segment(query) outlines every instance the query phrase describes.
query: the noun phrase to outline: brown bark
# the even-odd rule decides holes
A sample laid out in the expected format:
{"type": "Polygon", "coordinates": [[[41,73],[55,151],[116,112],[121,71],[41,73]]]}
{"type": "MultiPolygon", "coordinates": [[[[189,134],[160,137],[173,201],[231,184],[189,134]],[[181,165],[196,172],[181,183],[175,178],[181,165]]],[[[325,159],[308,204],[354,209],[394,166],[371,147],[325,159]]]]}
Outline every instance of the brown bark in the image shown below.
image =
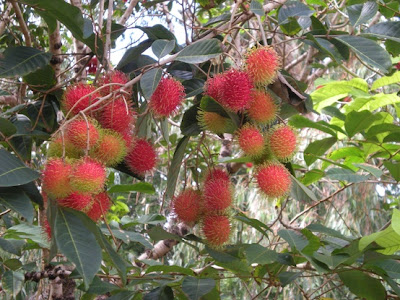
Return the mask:
{"type": "Polygon", "coordinates": [[[60,55],[62,54],[61,49],[62,45],[60,31],[60,25],[58,21],[57,22],[57,26],[54,32],[49,32],[49,40],[50,52],[54,55],[51,59],[50,63],[54,70],[55,71],[55,75],[57,79],[57,82],[61,81],[60,80],[59,76],[61,72],[61,65],[63,61],[63,57],[60,55]]]}

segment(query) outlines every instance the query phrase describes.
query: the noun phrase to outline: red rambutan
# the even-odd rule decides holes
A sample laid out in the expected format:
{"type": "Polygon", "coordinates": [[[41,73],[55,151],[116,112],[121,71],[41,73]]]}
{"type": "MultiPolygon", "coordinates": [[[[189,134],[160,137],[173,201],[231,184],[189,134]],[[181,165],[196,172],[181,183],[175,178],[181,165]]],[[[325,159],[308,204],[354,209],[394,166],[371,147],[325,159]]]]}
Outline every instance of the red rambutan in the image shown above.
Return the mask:
{"type": "Polygon", "coordinates": [[[60,206],[71,208],[80,211],[88,212],[86,211],[91,207],[93,199],[92,198],[91,194],[82,194],[75,192],[74,192],[67,197],[59,199],[57,201],[60,206]]]}
{"type": "Polygon", "coordinates": [[[260,131],[254,126],[246,125],[238,131],[238,142],[240,147],[246,155],[257,157],[261,156],[264,152],[265,147],[265,143],[264,138],[260,131]]]}
{"type": "Polygon", "coordinates": [[[65,156],[69,158],[73,158],[77,159],[81,157],[84,154],[82,149],[78,148],[72,143],[68,139],[64,138],[64,145],[61,137],[57,137],[49,143],[49,147],[47,152],[47,156],[48,158],[53,157],[62,157],[63,151],[63,145],[65,148],[65,156]]]}
{"type": "Polygon", "coordinates": [[[99,81],[99,86],[103,87],[100,91],[100,92],[103,96],[107,95],[117,90],[118,90],[129,81],[127,75],[120,71],[112,71],[105,74],[99,81]],[[105,86],[103,85],[107,85],[110,84],[109,86],[105,86]]]}
{"type": "Polygon", "coordinates": [[[252,99],[248,108],[247,111],[248,116],[254,121],[258,123],[265,124],[272,123],[275,119],[277,114],[278,108],[274,100],[270,94],[263,91],[257,90],[252,91],[252,99]]]}
{"type": "Polygon", "coordinates": [[[107,193],[103,192],[98,194],[93,197],[93,204],[92,206],[87,213],[87,214],[92,220],[96,222],[97,221],[101,218],[101,216],[106,214],[109,209],[111,205],[111,201],[107,193]]]}
{"type": "Polygon", "coordinates": [[[256,49],[250,50],[246,58],[246,69],[252,81],[257,85],[267,85],[274,81],[277,75],[277,71],[279,70],[280,66],[280,59],[278,55],[274,49],[269,46],[261,47],[256,49]]]}
{"type": "Polygon", "coordinates": [[[219,247],[226,243],[229,239],[231,230],[231,226],[230,221],[228,217],[223,215],[209,215],[204,218],[203,223],[202,229],[205,237],[210,246],[219,247]]]}
{"type": "Polygon", "coordinates": [[[203,203],[205,214],[217,211],[221,212],[227,209],[232,203],[233,198],[232,195],[232,187],[230,181],[223,180],[219,179],[214,179],[205,182],[204,187],[203,195],[204,203],[203,203]]]}
{"type": "Polygon", "coordinates": [[[72,166],[68,163],[59,158],[58,158],[48,160],[48,161],[42,173],[43,191],[47,194],[55,198],[60,198],[68,196],[72,192],[72,188],[70,184],[70,177],[69,177],[72,172],[72,166]]]}
{"type": "Polygon", "coordinates": [[[222,101],[221,96],[221,91],[224,84],[224,76],[221,74],[217,74],[212,78],[208,78],[204,86],[204,94],[209,96],[213,98],[216,101],[222,104],[221,101],[222,101]]]}
{"type": "Polygon", "coordinates": [[[50,241],[51,240],[52,234],[51,228],[47,218],[47,216],[44,220],[43,224],[44,226],[42,230],[46,233],[48,241],[50,241]]]}
{"type": "Polygon", "coordinates": [[[219,168],[215,168],[213,169],[208,171],[206,174],[205,178],[204,183],[206,183],[211,180],[220,180],[228,182],[230,182],[230,180],[229,176],[227,172],[219,168]]]}
{"type": "Polygon", "coordinates": [[[170,77],[165,77],[167,78],[162,78],[152,96],[151,96],[149,104],[151,109],[154,113],[154,115],[161,117],[167,117],[175,113],[183,101],[185,96],[184,89],[183,85],[178,81],[170,77]]]}
{"type": "Polygon", "coordinates": [[[96,102],[101,96],[99,92],[93,92],[97,89],[94,86],[86,84],[78,83],[80,84],[72,85],[67,88],[63,96],[62,102],[62,106],[66,112],[70,112],[74,115],[77,115],[81,111],[85,109],[89,106],[96,102]]]}
{"type": "Polygon", "coordinates": [[[92,148],[89,154],[91,157],[97,160],[107,166],[114,166],[123,160],[127,152],[127,148],[122,136],[116,132],[111,130],[103,130],[100,138],[96,146],[92,148]]]}
{"type": "Polygon", "coordinates": [[[221,87],[220,96],[220,103],[226,108],[231,111],[236,112],[243,110],[247,108],[251,100],[251,92],[253,88],[253,84],[251,82],[247,73],[239,70],[232,69],[223,74],[223,83],[221,87]]]}
{"type": "Polygon", "coordinates": [[[137,174],[142,175],[151,170],[155,167],[156,163],[156,153],[153,147],[149,142],[144,139],[136,139],[132,148],[128,154],[125,158],[125,162],[130,169],[137,174]]]}
{"type": "Polygon", "coordinates": [[[126,131],[121,133],[123,139],[127,150],[129,153],[129,151],[132,147],[134,144],[135,137],[134,136],[131,132],[132,131],[128,130],[126,131]]]}
{"type": "Polygon", "coordinates": [[[104,184],[106,179],[106,172],[102,164],[90,158],[86,157],[75,163],[73,167],[73,171],[71,175],[71,185],[76,192],[83,193],[98,193],[104,188],[104,184]]]}
{"type": "Polygon", "coordinates": [[[89,144],[89,148],[93,147],[98,141],[99,137],[99,132],[92,120],[76,119],[67,125],[65,137],[75,146],[80,149],[86,149],[87,145],[89,144]],[[89,139],[89,143],[88,142],[89,139]]]}
{"type": "Polygon", "coordinates": [[[121,97],[116,99],[111,102],[106,106],[102,110],[99,118],[99,122],[104,128],[111,129],[120,133],[126,132],[134,124],[134,120],[135,113],[131,106],[131,101],[124,101],[121,97]]]}
{"type": "Polygon", "coordinates": [[[293,155],[296,149],[297,143],[297,138],[296,134],[290,126],[285,125],[281,126],[277,126],[273,128],[269,136],[269,147],[272,153],[277,159],[282,160],[286,160],[290,159],[293,155]]]}
{"type": "Polygon", "coordinates": [[[174,198],[172,205],[174,211],[180,220],[187,223],[193,223],[197,221],[200,215],[201,211],[201,196],[200,192],[191,189],[187,189],[181,193],[181,194],[174,198]]]}
{"type": "Polygon", "coordinates": [[[280,163],[270,163],[260,166],[257,170],[256,178],[258,185],[260,189],[265,195],[269,197],[276,198],[281,197],[287,195],[290,189],[291,185],[291,179],[289,171],[280,163]]]}

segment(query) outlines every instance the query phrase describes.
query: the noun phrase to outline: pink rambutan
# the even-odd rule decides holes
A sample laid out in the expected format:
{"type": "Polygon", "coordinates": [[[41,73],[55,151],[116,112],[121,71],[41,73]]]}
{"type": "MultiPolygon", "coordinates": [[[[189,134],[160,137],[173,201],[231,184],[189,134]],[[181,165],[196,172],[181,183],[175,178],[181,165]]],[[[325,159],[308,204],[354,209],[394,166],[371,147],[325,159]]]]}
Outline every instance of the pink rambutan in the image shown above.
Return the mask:
{"type": "Polygon", "coordinates": [[[259,167],[257,170],[256,177],[258,185],[260,189],[265,195],[269,197],[276,198],[284,196],[288,194],[291,186],[291,179],[289,171],[280,163],[269,163],[259,167]]]}
{"type": "Polygon", "coordinates": [[[63,153],[63,147],[65,147],[65,156],[69,158],[70,158],[78,159],[84,154],[82,149],[81,148],[77,148],[73,143],[66,138],[64,138],[64,144],[61,135],[53,140],[49,143],[49,147],[47,152],[47,156],[48,158],[55,157],[62,157],[63,153]]]}
{"type": "Polygon", "coordinates": [[[264,152],[265,147],[265,143],[264,138],[260,131],[254,126],[250,125],[246,125],[238,131],[238,135],[237,139],[240,147],[246,155],[257,157],[261,156],[264,152]]]}
{"type": "Polygon", "coordinates": [[[247,113],[250,118],[257,123],[266,124],[273,122],[275,119],[278,111],[278,107],[270,94],[263,91],[257,90],[252,91],[252,98],[249,106],[247,110],[247,113]]]}
{"type": "Polygon", "coordinates": [[[269,46],[264,47],[260,47],[254,50],[250,50],[246,58],[246,69],[252,81],[257,85],[267,85],[274,81],[277,75],[277,71],[279,70],[280,66],[280,59],[278,55],[274,49],[269,46]]]}
{"type": "Polygon", "coordinates": [[[111,201],[110,198],[106,192],[103,192],[98,194],[93,197],[93,204],[92,206],[87,213],[87,214],[92,220],[96,222],[97,221],[101,218],[101,216],[106,214],[109,209],[111,205],[111,201]]]}
{"type": "Polygon", "coordinates": [[[231,226],[230,221],[228,217],[223,215],[209,215],[204,217],[203,223],[202,230],[207,241],[210,246],[219,247],[225,244],[229,239],[231,230],[231,226]]]}
{"type": "Polygon", "coordinates": [[[231,69],[223,74],[223,84],[221,85],[220,98],[220,103],[226,108],[231,111],[236,112],[241,111],[247,108],[251,100],[251,92],[253,88],[253,84],[251,82],[247,73],[239,70],[231,69]]]}
{"type": "Polygon", "coordinates": [[[214,179],[205,182],[204,186],[203,197],[204,201],[203,205],[205,214],[217,211],[223,211],[227,209],[232,203],[233,198],[232,194],[232,187],[230,182],[222,179],[214,179]]]}
{"type": "Polygon", "coordinates": [[[170,77],[162,78],[153,94],[150,99],[149,105],[154,114],[159,117],[167,117],[171,115],[176,112],[183,101],[185,96],[184,89],[183,85],[178,81],[170,77]]]}
{"type": "Polygon", "coordinates": [[[221,101],[222,101],[221,96],[221,91],[224,84],[224,76],[221,74],[217,74],[212,77],[213,78],[208,78],[204,86],[204,94],[209,96],[213,98],[216,101],[222,104],[221,101]]]}
{"type": "Polygon", "coordinates": [[[127,165],[133,172],[137,174],[142,175],[151,170],[155,167],[156,163],[156,159],[157,155],[153,147],[149,142],[144,139],[136,139],[132,148],[128,154],[125,158],[125,161],[127,165]]]}
{"type": "Polygon", "coordinates": [[[127,75],[120,71],[112,71],[105,74],[99,81],[99,86],[103,87],[100,91],[100,92],[103,96],[107,95],[113,92],[118,90],[129,81],[127,75]]]}
{"type": "Polygon", "coordinates": [[[96,146],[92,148],[89,154],[93,158],[97,160],[107,166],[114,166],[123,160],[127,152],[127,148],[122,136],[116,132],[111,130],[102,130],[101,136],[96,146]]]}
{"type": "Polygon", "coordinates": [[[65,136],[67,140],[71,142],[74,146],[80,149],[86,149],[88,144],[89,148],[91,148],[98,142],[99,136],[99,132],[94,123],[91,119],[86,120],[84,119],[78,119],[74,120],[66,126],[66,132],[65,136]]]}
{"type": "Polygon", "coordinates": [[[197,221],[200,215],[201,211],[201,196],[200,192],[191,189],[187,189],[179,195],[173,199],[172,206],[174,211],[180,220],[187,223],[193,223],[197,221]]]}
{"type": "Polygon", "coordinates": [[[106,178],[106,172],[102,164],[88,157],[85,157],[75,163],[73,167],[73,171],[71,175],[71,185],[76,192],[83,193],[97,193],[101,191],[104,187],[105,182],[106,178]]]}
{"type": "Polygon", "coordinates": [[[209,170],[206,174],[204,182],[205,183],[206,183],[211,180],[220,180],[228,182],[230,182],[230,180],[229,176],[227,172],[219,168],[216,168],[209,170]]]}
{"type": "Polygon", "coordinates": [[[104,128],[111,129],[120,133],[126,132],[134,123],[135,117],[134,119],[135,113],[131,106],[132,105],[130,101],[124,101],[121,97],[114,100],[104,107],[100,114],[99,122],[104,128]]]}
{"type": "Polygon", "coordinates": [[[42,173],[43,191],[50,196],[56,198],[60,198],[68,196],[72,192],[72,188],[70,182],[70,177],[69,177],[72,172],[72,166],[68,163],[59,158],[49,159],[42,173]]]}
{"type": "Polygon", "coordinates": [[[81,111],[85,109],[94,103],[101,97],[100,93],[96,92],[95,93],[96,87],[86,84],[79,83],[71,86],[67,88],[63,96],[62,102],[62,106],[66,112],[70,112],[74,115],[77,115],[81,111]]]}
{"type": "Polygon", "coordinates": [[[290,159],[293,155],[296,149],[297,143],[297,138],[296,134],[292,128],[292,127],[285,125],[281,126],[275,126],[272,131],[269,135],[269,147],[272,153],[277,159],[282,160],[286,160],[290,159]]]}
{"type": "Polygon", "coordinates": [[[79,211],[83,211],[85,212],[90,208],[92,204],[92,199],[93,201],[91,194],[83,194],[75,192],[64,198],[59,198],[57,201],[60,206],[71,208],[79,211]]]}

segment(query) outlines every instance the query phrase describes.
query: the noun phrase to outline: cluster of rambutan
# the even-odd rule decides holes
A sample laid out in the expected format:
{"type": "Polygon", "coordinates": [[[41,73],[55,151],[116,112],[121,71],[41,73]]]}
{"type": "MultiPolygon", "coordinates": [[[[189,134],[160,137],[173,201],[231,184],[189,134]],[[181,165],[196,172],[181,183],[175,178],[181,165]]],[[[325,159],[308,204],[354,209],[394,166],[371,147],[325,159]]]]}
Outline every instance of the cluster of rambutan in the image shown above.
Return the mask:
{"type": "Polygon", "coordinates": [[[229,241],[231,229],[230,214],[230,210],[233,200],[233,188],[228,174],[224,171],[220,169],[214,169],[209,171],[204,180],[202,191],[198,191],[191,189],[187,189],[173,199],[172,207],[179,220],[191,226],[200,222],[203,234],[208,244],[212,247],[220,247],[229,241]]]}
{"type": "MultiPolygon", "coordinates": [[[[286,195],[289,191],[291,184],[290,174],[281,162],[289,161],[296,149],[296,135],[291,127],[284,125],[276,125],[269,129],[265,137],[260,128],[269,126],[275,121],[279,108],[270,93],[266,92],[266,86],[274,81],[277,77],[281,59],[272,47],[266,46],[250,50],[246,56],[245,66],[242,70],[232,69],[208,79],[205,85],[205,94],[211,97],[227,110],[236,113],[246,114],[248,122],[235,132],[239,146],[245,154],[251,158],[257,166],[256,177],[258,185],[262,192],[269,197],[280,197],[286,195]]],[[[218,134],[228,132],[232,125],[231,119],[214,112],[200,111],[198,117],[203,128],[218,134]]]]}

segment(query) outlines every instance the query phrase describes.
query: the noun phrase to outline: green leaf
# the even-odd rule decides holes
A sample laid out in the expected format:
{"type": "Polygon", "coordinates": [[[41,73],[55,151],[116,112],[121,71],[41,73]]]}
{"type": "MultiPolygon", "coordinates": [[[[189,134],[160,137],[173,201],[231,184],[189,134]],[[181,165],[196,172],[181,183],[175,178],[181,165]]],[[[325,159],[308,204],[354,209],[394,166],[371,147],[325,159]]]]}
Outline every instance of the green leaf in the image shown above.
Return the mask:
{"type": "Polygon", "coordinates": [[[262,16],[260,17],[265,16],[265,13],[262,4],[257,0],[253,0],[255,1],[251,1],[250,6],[250,11],[257,15],[262,16]]]}
{"type": "Polygon", "coordinates": [[[11,227],[7,230],[5,238],[7,239],[12,238],[16,238],[29,239],[34,242],[38,244],[39,246],[44,248],[48,248],[49,246],[47,239],[43,233],[43,231],[42,227],[38,226],[30,225],[26,223],[20,223],[22,224],[15,225],[11,227]]]}
{"type": "Polygon", "coordinates": [[[78,217],[68,209],[59,208],[56,215],[54,227],[55,231],[55,238],[58,247],[62,253],[66,256],[68,260],[75,264],[77,270],[83,279],[85,287],[87,290],[95,275],[100,269],[102,258],[101,249],[94,235],[84,225],[80,218],[78,217]]]}
{"type": "Polygon", "coordinates": [[[208,293],[215,287],[216,283],[214,279],[208,278],[204,278],[204,279],[188,276],[183,280],[182,285],[182,291],[187,295],[190,300],[197,300],[208,293]]]}
{"type": "Polygon", "coordinates": [[[357,4],[349,6],[347,6],[347,9],[349,17],[350,23],[355,27],[361,24],[365,23],[373,17],[375,16],[378,10],[378,6],[376,2],[370,1],[368,1],[362,4],[357,4]]]}
{"type": "Polygon", "coordinates": [[[149,183],[145,182],[137,182],[139,183],[131,184],[125,184],[115,185],[108,189],[108,193],[117,193],[136,192],[148,194],[155,194],[155,189],[153,185],[149,183]]]}
{"type": "Polygon", "coordinates": [[[0,238],[0,248],[1,248],[5,251],[16,255],[19,256],[21,255],[21,250],[22,248],[25,244],[25,242],[21,240],[11,239],[6,239],[0,238]]]}
{"type": "Polygon", "coordinates": [[[335,144],[338,138],[332,137],[331,138],[327,138],[310,143],[304,151],[304,157],[305,161],[308,166],[310,165],[317,160],[319,156],[321,156],[335,144]]]}
{"type": "Polygon", "coordinates": [[[362,169],[368,172],[377,178],[380,178],[382,176],[383,172],[377,167],[376,166],[364,163],[360,163],[362,164],[353,164],[353,165],[362,169]]]}
{"type": "Polygon", "coordinates": [[[229,133],[233,133],[238,127],[240,123],[240,120],[237,114],[235,113],[230,112],[226,110],[220,104],[210,97],[206,96],[203,96],[200,103],[200,108],[205,111],[210,112],[214,112],[219,114],[224,117],[230,118],[231,119],[233,123],[232,128],[231,128],[229,133]]]}
{"type": "Polygon", "coordinates": [[[0,187],[4,187],[17,186],[25,184],[37,179],[39,177],[39,173],[27,167],[17,158],[6,150],[4,149],[0,149],[0,187]]]}
{"type": "MultiPolygon", "coordinates": [[[[111,231],[114,236],[115,237],[123,241],[124,243],[129,244],[132,242],[137,242],[141,244],[145,247],[149,249],[153,248],[153,247],[149,241],[142,235],[140,233],[118,229],[112,229],[111,231]]],[[[101,228],[102,233],[106,235],[111,235],[110,231],[106,228],[101,228]]]]}
{"type": "Polygon", "coordinates": [[[399,162],[391,161],[386,161],[382,164],[388,169],[390,173],[396,181],[400,181],[400,164],[399,162]]]}
{"type": "Polygon", "coordinates": [[[181,51],[177,54],[176,60],[179,61],[188,63],[192,64],[196,64],[204,62],[221,54],[222,53],[221,44],[220,40],[214,39],[208,39],[210,40],[205,40],[197,42],[186,47],[181,51]]]}
{"type": "Polygon", "coordinates": [[[3,57],[0,58],[0,77],[7,77],[24,76],[36,70],[44,67],[49,64],[52,54],[41,51],[35,48],[22,46],[16,47],[8,47],[3,53],[3,57]]]}
{"type": "Polygon", "coordinates": [[[181,237],[175,234],[170,233],[164,230],[162,227],[158,226],[155,226],[149,230],[148,233],[148,234],[152,240],[156,241],[168,239],[178,240],[180,241],[182,240],[181,237]]]}
{"type": "Polygon", "coordinates": [[[385,289],[379,280],[371,277],[360,271],[356,270],[347,270],[339,273],[338,274],[343,283],[349,288],[351,292],[358,296],[367,300],[382,300],[386,299],[386,293],[385,289]]]}
{"type": "Polygon", "coordinates": [[[116,294],[106,299],[113,300],[129,300],[133,299],[136,294],[136,292],[128,291],[123,291],[121,292],[116,294]]]}
{"type": "Polygon", "coordinates": [[[396,93],[390,94],[385,94],[381,93],[373,96],[374,97],[357,98],[349,104],[344,107],[347,113],[348,112],[355,110],[357,111],[362,109],[365,110],[371,111],[371,112],[379,108],[389,105],[393,105],[397,103],[400,103],[400,98],[396,93]]]}
{"type": "Polygon", "coordinates": [[[184,136],[179,142],[174,153],[173,159],[172,159],[170,167],[168,171],[167,180],[167,186],[166,190],[165,195],[167,199],[171,199],[174,195],[175,190],[183,158],[185,154],[186,148],[187,145],[190,139],[190,137],[188,136],[184,136]]]}
{"type": "Polygon", "coordinates": [[[398,283],[395,281],[386,276],[382,276],[382,277],[390,286],[396,294],[396,295],[400,297],[400,289],[398,283]]]}
{"type": "Polygon", "coordinates": [[[345,125],[346,132],[347,132],[349,137],[353,137],[355,134],[360,132],[366,129],[371,126],[371,125],[376,119],[376,115],[375,115],[371,112],[367,110],[364,110],[360,111],[352,111],[346,116],[345,125]]]}
{"type": "Polygon", "coordinates": [[[273,250],[271,250],[262,246],[258,244],[251,244],[245,248],[245,252],[246,258],[249,264],[257,263],[258,264],[269,264],[277,261],[278,254],[273,250]]]}
{"type": "Polygon", "coordinates": [[[11,271],[7,271],[3,273],[2,278],[2,288],[7,294],[16,298],[23,286],[25,280],[24,275],[22,272],[11,271]]]}
{"type": "Polygon", "coordinates": [[[46,91],[54,86],[57,82],[55,75],[54,69],[49,65],[44,66],[44,67],[37,70],[23,77],[25,83],[26,82],[30,87],[31,88],[36,91],[46,91]]]}
{"type": "Polygon", "coordinates": [[[220,163],[244,163],[251,162],[254,160],[250,157],[243,156],[243,157],[234,158],[228,157],[222,158],[217,162],[220,163]]]}
{"type": "Polygon", "coordinates": [[[379,124],[371,126],[366,133],[367,135],[368,136],[372,138],[379,134],[387,132],[395,133],[400,132],[400,126],[394,124],[386,123],[382,123],[384,124],[379,124]]]}
{"type": "Polygon", "coordinates": [[[305,228],[301,230],[301,233],[306,237],[308,241],[308,245],[307,246],[303,248],[301,252],[307,255],[313,255],[313,253],[319,249],[321,245],[321,243],[318,237],[313,234],[310,230],[305,228]]]}
{"type": "Polygon", "coordinates": [[[336,180],[351,182],[355,183],[364,181],[369,180],[367,176],[357,174],[352,171],[347,169],[337,168],[331,168],[326,172],[326,176],[331,179],[336,180]]]}
{"type": "Polygon", "coordinates": [[[186,136],[196,136],[202,132],[202,128],[200,126],[198,122],[197,117],[199,106],[200,105],[196,104],[185,111],[184,115],[183,115],[180,127],[182,134],[186,136]]]}
{"type": "Polygon", "coordinates": [[[284,4],[283,4],[279,10],[278,17],[278,23],[281,25],[289,22],[289,18],[294,17],[309,17],[315,12],[312,10],[306,5],[300,2],[296,1],[289,1],[284,4]]]}
{"type": "Polygon", "coordinates": [[[7,137],[12,135],[16,133],[17,132],[17,128],[13,125],[13,123],[9,121],[10,120],[4,118],[0,118],[0,132],[7,137]]]}
{"type": "Polygon", "coordinates": [[[140,80],[140,86],[146,99],[149,100],[156,89],[161,79],[162,75],[162,69],[160,68],[155,68],[157,69],[152,69],[145,73],[144,74],[140,80]]]}
{"type": "Polygon", "coordinates": [[[147,34],[148,38],[154,41],[159,39],[172,40],[176,40],[176,39],[173,33],[171,33],[168,29],[163,26],[159,24],[158,24],[151,27],[145,27],[137,26],[135,27],[141,30],[145,33],[147,34]]]}
{"type": "Polygon", "coordinates": [[[91,294],[102,295],[113,291],[119,289],[119,287],[106,281],[101,280],[99,277],[95,276],[87,291],[87,293],[91,294]]]}
{"type": "Polygon", "coordinates": [[[160,59],[161,58],[171,53],[172,51],[175,47],[175,40],[161,40],[161,39],[153,42],[152,46],[152,50],[156,57],[160,59]]]}
{"type": "Polygon", "coordinates": [[[400,235],[396,233],[391,224],[389,227],[382,231],[374,233],[370,235],[362,237],[359,242],[359,249],[364,250],[367,246],[373,242],[374,242],[383,248],[375,251],[386,255],[390,255],[400,250],[400,235]]]}
{"type": "Polygon", "coordinates": [[[302,183],[293,176],[291,175],[292,182],[291,193],[291,197],[299,201],[310,201],[308,200],[318,201],[318,200],[314,193],[302,183]]]}
{"type": "Polygon", "coordinates": [[[400,263],[397,261],[393,259],[386,259],[382,260],[374,261],[370,263],[367,264],[369,265],[376,266],[384,270],[389,277],[395,279],[400,279],[400,263]]]}
{"type": "Polygon", "coordinates": [[[236,219],[246,224],[251,226],[260,232],[264,235],[267,235],[267,231],[270,231],[270,229],[268,226],[256,219],[250,218],[245,215],[241,213],[238,214],[238,215],[234,217],[236,219]]]}
{"type": "Polygon", "coordinates": [[[302,184],[306,186],[308,186],[324,177],[325,173],[322,171],[318,169],[313,169],[307,172],[306,172],[302,178],[299,178],[302,184]]]}
{"type": "Polygon", "coordinates": [[[288,272],[284,271],[286,272],[281,272],[278,276],[279,280],[281,283],[282,287],[284,287],[292,282],[300,276],[301,276],[302,272],[288,272]]]}
{"type": "Polygon", "coordinates": [[[380,78],[373,82],[371,89],[371,90],[375,90],[381,87],[386,86],[392,84],[399,83],[400,81],[400,71],[398,71],[393,74],[394,75],[388,76],[384,76],[380,78]]]}
{"type": "Polygon", "coordinates": [[[278,230],[278,235],[288,243],[292,249],[298,249],[296,250],[301,251],[308,245],[308,241],[307,238],[303,235],[293,230],[282,229],[284,230],[278,230]]]}
{"type": "Polygon", "coordinates": [[[202,79],[193,78],[193,79],[186,80],[182,83],[185,89],[186,98],[189,98],[200,94],[204,92],[203,91],[205,81],[202,79]]]}
{"type": "Polygon", "coordinates": [[[153,272],[161,272],[165,274],[171,273],[181,273],[189,276],[193,276],[195,275],[193,271],[191,269],[178,266],[160,265],[156,266],[151,266],[147,268],[145,273],[147,274],[153,272]]]}
{"type": "Polygon", "coordinates": [[[25,218],[30,225],[33,221],[34,215],[34,209],[30,200],[30,199],[23,190],[16,188],[12,187],[10,188],[0,188],[0,204],[1,204],[13,210],[18,213],[25,218]]]}
{"type": "Polygon", "coordinates": [[[288,124],[296,128],[313,128],[329,134],[333,136],[336,136],[336,132],[329,128],[329,124],[323,121],[315,122],[314,122],[307,118],[303,116],[299,115],[294,115],[296,116],[291,117],[288,124]]]}
{"type": "Polygon", "coordinates": [[[143,300],[173,300],[174,298],[173,290],[168,286],[164,285],[162,286],[152,290],[150,293],[146,294],[143,298],[143,300]]]}
{"type": "Polygon", "coordinates": [[[365,35],[373,36],[382,39],[389,39],[398,42],[400,42],[400,21],[390,21],[386,22],[381,22],[374,25],[366,29],[363,33],[365,35]]]}
{"type": "Polygon", "coordinates": [[[322,113],[326,114],[330,116],[338,118],[340,120],[345,121],[346,116],[337,108],[336,107],[328,106],[329,107],[325,107],[322,109],[322,113]]]}
{"type": "Polygon", "coordinates": [[[334,38],[343,43],[349,47],[366,63],[383,71],[383,72],[387,72],[391,66],[391,60],[389,54],[381,47],[374,41],[358,36],[344,35],[334,38]]]}
{"type": "Polygon", "coordinates": [[[121,70],[122,70],[127,66],[130,64],[137,62],[137,61],[140,57],[140,55],[150,47],[151,47],[152,43],[153,43],[152,40],[145,40],[136,46],[128,49],[126,51],[119,62],[116,68],[116,69],[121,70]]]}

